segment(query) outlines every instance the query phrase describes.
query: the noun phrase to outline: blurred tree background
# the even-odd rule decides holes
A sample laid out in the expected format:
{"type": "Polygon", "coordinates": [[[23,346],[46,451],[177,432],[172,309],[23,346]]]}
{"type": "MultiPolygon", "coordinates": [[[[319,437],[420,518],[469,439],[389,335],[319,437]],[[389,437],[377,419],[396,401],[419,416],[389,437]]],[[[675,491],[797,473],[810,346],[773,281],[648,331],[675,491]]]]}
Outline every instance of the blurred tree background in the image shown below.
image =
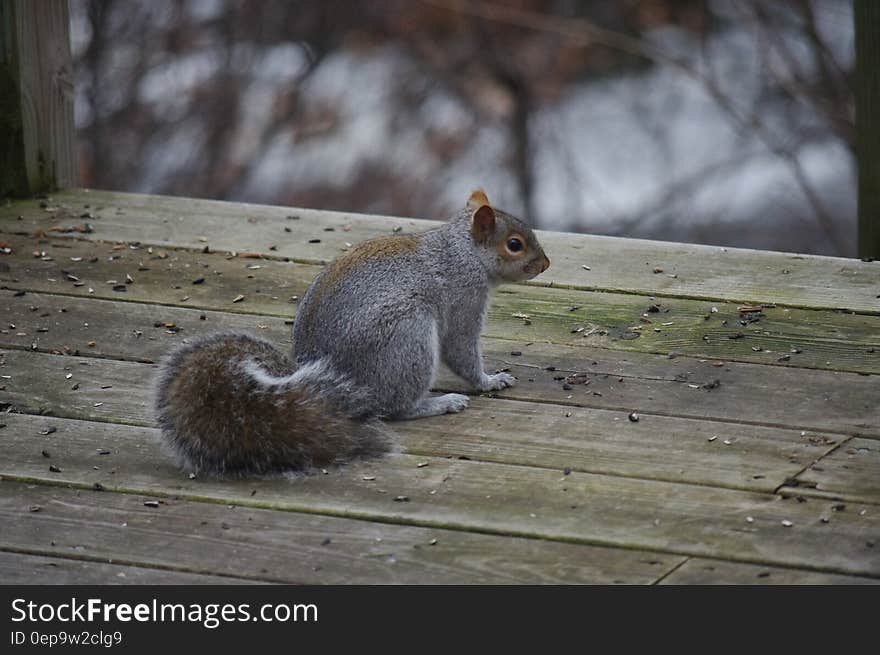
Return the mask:
{"type": "Polygon", "coordinates": [[[827,254],[854,255],[856,216],[852,5],[847,0],[79,0],[72,0],[72,38],[76,67],[78,154],[82,185],[100,188],[443,219],[462,205],[472,187],[482,184],[496,204],[543,228],[827,254]]]}

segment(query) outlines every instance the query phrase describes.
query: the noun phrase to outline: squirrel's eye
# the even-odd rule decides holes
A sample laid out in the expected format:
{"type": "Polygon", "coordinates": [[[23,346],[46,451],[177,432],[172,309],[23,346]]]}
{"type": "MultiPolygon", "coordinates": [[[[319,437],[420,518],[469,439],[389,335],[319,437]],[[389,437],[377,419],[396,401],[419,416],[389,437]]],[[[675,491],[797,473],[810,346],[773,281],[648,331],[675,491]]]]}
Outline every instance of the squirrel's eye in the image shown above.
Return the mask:
{"type": "Polygon", "coordinates": [[[523,244],[521,240],[517,238],[512,238],[507,241],[506,246],[509,251],[514,253],[519,252],[523,250],[523,244]]]}

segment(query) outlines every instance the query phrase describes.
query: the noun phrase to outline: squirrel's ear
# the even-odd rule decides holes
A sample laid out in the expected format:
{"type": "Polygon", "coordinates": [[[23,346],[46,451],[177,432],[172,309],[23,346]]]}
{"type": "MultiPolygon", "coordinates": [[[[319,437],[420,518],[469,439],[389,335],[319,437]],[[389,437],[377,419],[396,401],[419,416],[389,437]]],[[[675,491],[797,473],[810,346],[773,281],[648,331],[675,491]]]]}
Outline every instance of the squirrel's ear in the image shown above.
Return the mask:
{"type": "Polygon", "coordinates": [[[494,210],[486,203],[476,209],[472,215],[471,230],[472,235],[476,243],[483,243],[487,241],[495,229],[496,218],[494,210]]]}
{"type": "Polygon", "coordinates": [[[476,210],[483,206],[491,206],[485,192],[480,188],[478,188],[473,191],[468,200],[467,206],[472,209],[476,210]]]}

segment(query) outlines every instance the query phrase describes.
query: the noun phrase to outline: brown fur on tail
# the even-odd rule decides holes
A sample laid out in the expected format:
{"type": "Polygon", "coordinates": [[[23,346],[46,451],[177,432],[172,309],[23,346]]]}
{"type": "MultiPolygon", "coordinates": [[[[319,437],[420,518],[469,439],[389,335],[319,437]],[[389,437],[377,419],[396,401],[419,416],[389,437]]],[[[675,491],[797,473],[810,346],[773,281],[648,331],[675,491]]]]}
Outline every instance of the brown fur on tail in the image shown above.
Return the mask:
{"type": "Polygon", "coordinates": [[[184,346],[172,353],[164,363],[158,385],[156,409],[164,441],[182,467],[191,471],[222,475],[239,475],[302,470],[339,463],[361,456],[379,455],[390,450],[391,442],[381,423],[367,414],[369,403],[364,391],[353,387],[349,380],[335,373],[323,362],[310,363],[295,371],[290,361],[264,340],[246,334],[229,332],[211,335],[184,346]]]}

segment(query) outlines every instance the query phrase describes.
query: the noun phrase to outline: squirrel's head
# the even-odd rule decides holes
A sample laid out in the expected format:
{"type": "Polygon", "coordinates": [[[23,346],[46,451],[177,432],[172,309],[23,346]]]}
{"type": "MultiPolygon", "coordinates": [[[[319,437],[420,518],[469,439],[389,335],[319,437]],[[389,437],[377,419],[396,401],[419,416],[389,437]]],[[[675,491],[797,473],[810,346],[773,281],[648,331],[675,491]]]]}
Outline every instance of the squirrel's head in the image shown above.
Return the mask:
{"type": "Polygon", "coordinates": [[[468,208],[471,212],[470,232],[474,242],[486,255],[493,275],[505,281],[515,282],[530,279],[548,269],[550,262],[530,227],[520,220],[504,212],[494,209],[482,189],[477,189],[471,195],[468,201],[468,208]]]}

